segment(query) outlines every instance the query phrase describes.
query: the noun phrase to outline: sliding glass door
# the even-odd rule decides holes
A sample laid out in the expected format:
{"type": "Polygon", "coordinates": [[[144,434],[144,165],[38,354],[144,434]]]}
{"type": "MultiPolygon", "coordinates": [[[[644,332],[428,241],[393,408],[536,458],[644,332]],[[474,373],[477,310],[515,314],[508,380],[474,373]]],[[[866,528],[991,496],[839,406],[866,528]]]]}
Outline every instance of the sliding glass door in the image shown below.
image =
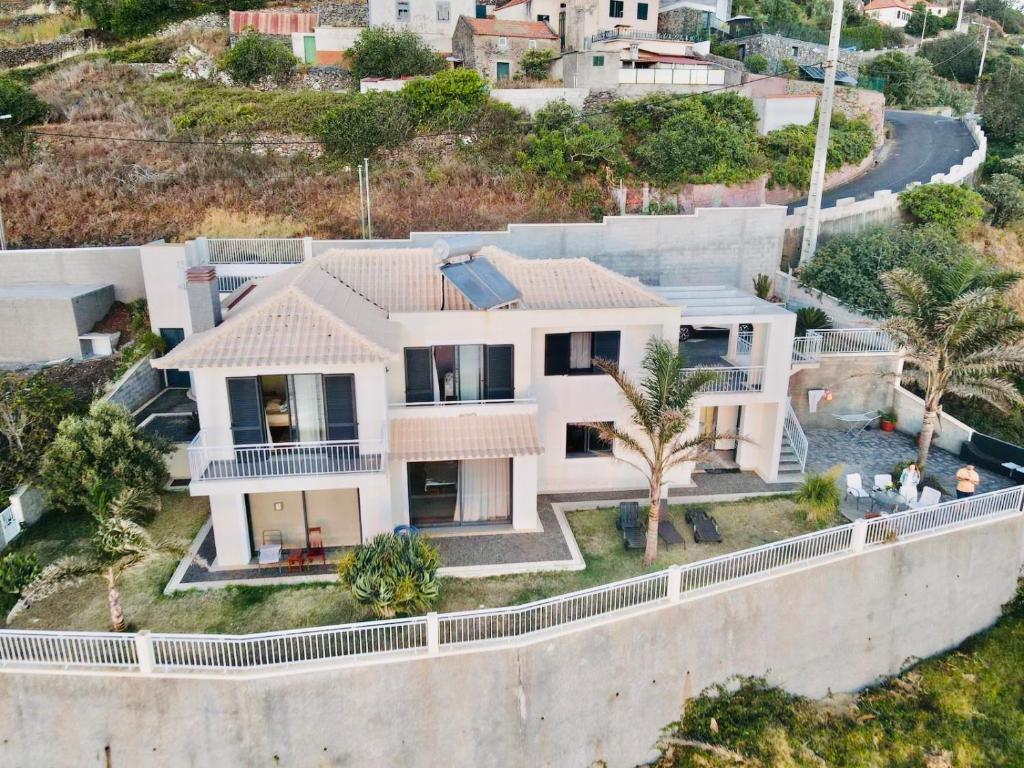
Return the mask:
{"type": "Polygon", "coordinates": [[[227,383],[234,445],[268,443],[272,444],[334,440],[355,440],[358,436],[354,394],[354,376],[350,374],[327,375],[315,374],[284,374],[229,379],[227,383]]]}
{"type": "Polygon", "coordinates": [[[505,523],[511,521],[511,490],[512,484],[511,459],[422,462],[409,462],[408,469],[410,523],[417,526],[505,523]]]}
{"type": "Polygon", "coordinates": [[[490,400],[510,400],[514,398],[513,372],[513,345],[474,345],[448,345],[405,349],[406,403],[459,402],[490,400]]]}

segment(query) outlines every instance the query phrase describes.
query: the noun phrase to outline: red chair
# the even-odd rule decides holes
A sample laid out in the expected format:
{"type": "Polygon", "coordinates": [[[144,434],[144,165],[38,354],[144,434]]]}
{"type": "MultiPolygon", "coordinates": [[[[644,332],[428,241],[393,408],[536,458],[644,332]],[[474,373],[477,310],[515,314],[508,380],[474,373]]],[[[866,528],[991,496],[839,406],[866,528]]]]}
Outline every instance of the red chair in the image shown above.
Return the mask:
{"type": "Polygon", "coordinates": [[[315,559],[319,559],[322,564],[326,566],[326,556],[321,527],[311,527],[308,532],[308,538],[309,546],[304,552],[307,564],[312,564],[315,559]]]}

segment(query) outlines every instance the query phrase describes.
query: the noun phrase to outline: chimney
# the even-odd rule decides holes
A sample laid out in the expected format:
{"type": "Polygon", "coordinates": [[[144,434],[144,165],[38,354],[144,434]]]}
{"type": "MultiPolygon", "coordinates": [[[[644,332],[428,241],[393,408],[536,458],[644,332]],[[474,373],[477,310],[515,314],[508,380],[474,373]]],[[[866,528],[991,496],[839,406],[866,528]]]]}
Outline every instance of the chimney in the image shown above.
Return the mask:
{"type": "Polygon", "coordinates": [[[192,333],[197,333],[211,329],[221,322],[221,308],[216,270],[213,266],[206,265],[186,268],[186,295],[189,314],[192,326],[192,333]]]}

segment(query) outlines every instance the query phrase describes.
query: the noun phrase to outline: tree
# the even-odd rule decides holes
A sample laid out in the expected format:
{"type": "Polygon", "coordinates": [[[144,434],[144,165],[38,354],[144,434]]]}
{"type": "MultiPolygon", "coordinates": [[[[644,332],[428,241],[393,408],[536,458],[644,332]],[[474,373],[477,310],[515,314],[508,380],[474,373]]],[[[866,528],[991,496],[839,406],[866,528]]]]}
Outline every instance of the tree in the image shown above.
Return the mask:
{"type": "Polygon", "coordinates": [[[526,138],[524,150],[519,155],[520,166],[525,170],[562,181],[577,179],[586,173],[608,168],[618,171],[625,169],[625,157],[622,150],[622,135],[612,120],[600,117],[582,120],[578,111],[563,101],[556,101],[539,110],[534,120],[534,130],[526,138]]]}
{"type": "Polygon", "coordinates": [[[455,131],[465,129],[475,122],[488,98],[489,84],[475,69],[461,68],[441,72],[431,77],[419,77],[412,80],[399,92],[411,113],[414,124],[420,128],[433,131],[455,131]]]}
{"type": "Polygon", "coordinates": [[[1012,3],[1007,0],[977,0],[974,4],[974,11],[999,23],[1005,33],[1013,35],[1024,32],[1024,13],[1012,3]]]}
{"type": "Polygon", "coordinates": [[[28,376],[12,373],[0,374],[0,489],[9,489],[33,477],[38,470],[41,458],[57,432],[58,426],[64,417],[78,410],[78,405],[73,392],[38,373],[28,376]]]}
{"type": "Polygon", "coordinates": [[[994,225],[1002,227],[1014,222],[1024,219],[1024,184],[1014,175],[1003,173],[997,173],[992,176],[989,181],[980,188],[981,194],[992,207],[991,218],[994,225]]]}
{"type": "Polygon", "coordinates": [[[291,51],[290,47],[279,41],[254,31],[246,31],[234,45],[222,54],[218,60],[218,65],[237,82],[245,84],[252,84],[268,78],[279,84],[287,82],[294,73],[298,61],[291,51]]]}
{"type": "Polygon", "coordinates": [[[879,77],[885,79],[884,92],[887,105],[899,105],[907,107],[928,106],[935,102],[935,90],[932,81],[932,63],[926,59],[897,52],[883,53],[870,61],[864,69],[864,73],[870,77],[879,77]]]}
{"type": "Polygon", "coordinates": [[[365,29],[361,32],[348,53],[351,64],[351,73],[358,80],[367,77],[396,78],[406,76],[431,75],[444,69],[444,61],[436,52],[424,43],[416,33],[408,29],[397,30],[389,27],[372,26],[365,29]]]}
{"type": "Polygon", "coordinates": [[[1015,144],[1024,141],[1024,90],[1019,86],[1024,80],[1024,63],[1014,58],[1003,56],[995,59],[991,68],[981,77],[980,94],[980,109],[982,113],[982,125],[990,141],[996,141],[1008,144],[1015,144]]]}
{"type": "Polygon", "coordinates": [[[327,111],[321,119],[318,128],[319,137],[327,153],[349,164],[360,163],[364,157],[369,157],[379,150],[397,147],[408,141],[415,133],[415,125],[407,104],[398,92],[371,92],[349,96],[340,105],[327,111]]]}
{"type": "Polygon", "coordinates": [[[710,450],[716,440],[731,436],[716,434],[688,436],[694,415],[693,404],[701,389],[716,379],[716,373],[704,370],[686,372],[686,356],[664,340],[653,338],[648,341],[642,367],[644,373],[638,382],[623,372],[615,362],[597,359],[594,363],[614,380],[628,403],[635,431],[605,421],[591,425],[605,441],[617,444],[630,458],[616,453],[615,458],[631,465],[643,474],[648,483],[650,507],[648,515],[644,564],[649,566],[657,556],[660,504],[667,473],[680,465],[697,460],[710,450]]]}
{"type": "Polygon", "coordinates": [[[40,99],[26,86],[10,77],[0,77],[0,115],[11,115],[10,119],[0,121],[0,156],[17,152],[25,146],[26,128],[31,125],[43,121],[49,114],[50,110],[47,104],[40,99]]]}
{"type": "Polygon", "coordinates": [[[547,78],[549,74],[552,57],[552,52],[547,49],[541,49],[528,49],[521,57],[519,63],[519,67],[522,74],[525,78],[533,80],[543,80],[547,78]]]}
{"type": "Polygon", "coordinates": [[[116,496],[122,489],[129,488],[140,494],[158,492],[166,480],[164,456],[170,449],[170,444],[137,429],[130,413],[122,407],[102,401],[95,401],[85,416],[67,416],[60,424],[55,438],[45,453],[42,464],[42,474],[52,506],[63,511],[81,510],[85,505],[84,499],[97,482],[104,483],[110,494],[116,496]]]}
{"type": "Polygon", "coordinates": [[[919,443],[918,465],[923,472],[944,397],[947,393],[983,401],[1004,410],[1024,400],[1012,382],[1003,376],[1008,373],[1024,371],[1024,322],[1006,303],[1006,293],[1020,277],[1014,273],[996,271],[970,256],[952,266],[942,267],[928,262],[915,269],[899,268],[882,275],[882,282],[895,314],[881,325],[907,351],[904,375],[920,387],[924,394],[924,412],[919,443]]]}
{"type": "Polygon", "coordinates": [[[966,186],[943,183],[929,183],[903,191],[899,196],[902,207],[920,224],[936,224],[956,233],[960,233],[968,227],[980,221],[984,214],[983,199],[977,192],[966,186]]]}
{"type": "MultiPolygon", "coordinates": [[[[977,37],[965,34],[956,34],[951,36],[927,42],[921,47],[919,55],[931,61],[936,75],[961,83],[973,84],[976,80],[981,58],[981,46],[977,44],[977,37]]],[[[947,14],[955,18],[955,14],[947,14]]]]}
{"type": "Polygon", "coordinates": [[[924,28],[925,37],[933,37],[937,35],[943,26],[940,19],[929,11],[925,2],[921,1],[914,4],[911,17],[904,29],[905,33],[919,39],[924,28]]]}

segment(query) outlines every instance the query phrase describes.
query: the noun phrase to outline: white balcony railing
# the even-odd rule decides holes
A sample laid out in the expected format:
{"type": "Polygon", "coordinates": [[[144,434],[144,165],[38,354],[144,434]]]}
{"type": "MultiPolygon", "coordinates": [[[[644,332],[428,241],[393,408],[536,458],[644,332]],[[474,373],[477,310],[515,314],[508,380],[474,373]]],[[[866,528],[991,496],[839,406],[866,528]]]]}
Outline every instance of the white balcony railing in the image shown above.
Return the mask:
{"type": "Polygon", "coordinates": [[[187,448],[192,481],[201,481],[334,474],[370,473],[383,471],[386,461],[386,447],[384,439],[366,440],[278,443],[232,446],[212,446],[207,444],[205,433],[201,431],[187,448]]]}
{"type": "Polygon", "coordinates": [[[807,336],[799,337],[794,338],[792,357],[792,363],[817,363],[820,359],[821,353],[822,337],[817,335],[811,335],[807,336]]]}
{"type": "Polygon", "coordinates": [[[854,328],[848,329],[813,330],[808,332],[808,338],[815,337],[820,339],[820,355],[857,354],[891,354],[899,352],[900,346],[889,334],[882,330],[875,328],[854,328]]]}
{"type": "Polygon", "coordinates": [[[737,337],[736,352],[737,356],[743,356],[748,357],[752,354],[753,336],[753,332],[747,331],[742,331],[737,333],[737,337]]]}
{"type": "Polygon", "coordinates": [[[732,367],[728,366],[701,366],[683,369],[684,376],[699,372],[709,371],[715,374],[715,379],[701,388],[700,393],[758,392],[762,391],[765,366],[732,367]]]}
{"type": "Polygon", "coordinates": [[[209,264],[294,264],[303,262],[306,257],[306,246],[303,238],[210,238],[205,240],[209,264]]]}

